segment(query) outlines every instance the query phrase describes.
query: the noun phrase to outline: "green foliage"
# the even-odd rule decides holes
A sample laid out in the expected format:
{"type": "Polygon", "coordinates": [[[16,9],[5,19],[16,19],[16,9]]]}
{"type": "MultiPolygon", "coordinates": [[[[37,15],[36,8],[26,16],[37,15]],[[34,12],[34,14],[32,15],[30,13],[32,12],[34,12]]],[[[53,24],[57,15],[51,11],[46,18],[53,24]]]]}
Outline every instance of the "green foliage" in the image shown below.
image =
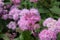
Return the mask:
{"type": "Polygon", "coordinates": [[[22,32],[20,36],[20,40],[32,40],[30,35],[31,35],[30,31],[26,31],[22,32]]]}

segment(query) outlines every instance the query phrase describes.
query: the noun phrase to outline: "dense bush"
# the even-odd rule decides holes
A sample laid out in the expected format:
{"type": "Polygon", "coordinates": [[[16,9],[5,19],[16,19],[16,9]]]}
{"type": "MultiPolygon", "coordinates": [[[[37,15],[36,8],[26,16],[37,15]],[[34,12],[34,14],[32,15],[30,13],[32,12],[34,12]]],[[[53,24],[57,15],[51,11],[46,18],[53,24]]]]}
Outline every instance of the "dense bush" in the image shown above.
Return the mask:
{"type": "Polygon", "coordinates": [[[60,0],[0,0],[0,40],[60,40],[60,0]]]}

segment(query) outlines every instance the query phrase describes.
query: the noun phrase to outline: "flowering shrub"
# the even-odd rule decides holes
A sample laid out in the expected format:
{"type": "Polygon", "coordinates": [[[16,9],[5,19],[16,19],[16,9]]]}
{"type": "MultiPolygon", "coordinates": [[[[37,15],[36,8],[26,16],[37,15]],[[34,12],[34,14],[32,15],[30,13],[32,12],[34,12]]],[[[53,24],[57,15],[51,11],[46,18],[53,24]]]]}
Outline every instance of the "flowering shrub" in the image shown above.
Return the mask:
{"type": "Polygon", "coordinates": [[[60,1],[58,0],[0,0],[0,40],[60,40],[60,13],[59,15],[60,11],[60,1]]]}

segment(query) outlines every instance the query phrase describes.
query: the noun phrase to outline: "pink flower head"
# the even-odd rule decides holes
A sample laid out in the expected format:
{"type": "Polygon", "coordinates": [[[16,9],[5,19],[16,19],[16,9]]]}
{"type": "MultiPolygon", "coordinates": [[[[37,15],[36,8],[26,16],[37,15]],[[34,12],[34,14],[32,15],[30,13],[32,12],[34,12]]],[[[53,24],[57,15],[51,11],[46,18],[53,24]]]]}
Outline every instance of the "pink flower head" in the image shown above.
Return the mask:
{"type": "Polygon", "coordinates": [[[38,1],[39,0],[30,0],[30,2],[34,2],[34,3],[38,1]]]}
{"type": "MultiPolygon", "coordinates": [[[[39,22],[41,19],[41,17],[39,11],[38,13],[38,9],[32,8],[30,10],[31,15],[32,14],[33,16],[33,14],[39,17],[39,22]]],[[[37,19],[38,19],[38,18],[37,17],[37,19]]]]}
{"type": "Polygon", "coordinates": [[[57,21],[55,21],[57,20],[53,21],[47,24],[47,26],[48,28],[55,27],[57,21]]]}
{"type": "Polygon", "coordinates": [[[40,25],[38,24],[36,24],[33,26],[34,30],[41,28],[40,27],[40,25]]]}
{"type": "Polygon", "coordinates": [[[17,8],[13,8],[15,9],[10,10],[9,15],[19,14],[20,12],[21,11],[17,8]]]}
{"type": "Polygon", "coordinates": [[[30,22],[34,22],[33,23],[41,20],[41,18],[37,9],[32,8],[31,7],[30,12],[31,13],[25,14],[25,19],[29,20],[30,22]]]}
{"type": "Polygon", "coordinates": [[[55,24],[56,31],[57,33],[60,32],[60,17],[57,22],[55,24]]]}
{"type": "Polygon", "coordinates": [[[49,30],[55,32],[57,35],[58,31],[57,21],[53,21],[55,22],[52,22],[47,25],[48,29],[49,30]]]}
{"type": "Polygon", "coordinates": [[[29,14],[22,16],[18,22],[19,27],[23,30],[34,30],[39,28],[40,27],[39,24],[35,24],[38,20],[39,22],[40,17],[33,14],[34,15],[30,14],[29,14]]]}
{"type": "Polygon", "coordinates": [[[16,28],[16,23],[12,21],[6,26],[10,29],[15,30],[16,28]]]}
{"type": "Polygon", "coordinates": [[[13,4],[20,4],[21,0],[11,0],[13,4]]]}
{"type": "Polygon", "coordinates": [[[19,15],[18,14],[14,14],[13,16],[13,20],[18,20],[19,19],[19,15]]]}
{"type": "Polygon", "coordinates": [[[0,7],[4,6],[4,2],[0,2],[0,7]]]}
{"type": "Polygon", "coordinates": [[[4,14],[6,15],[2,15],[2,19],[7,20],[8,18],[8,14],[4,14]]]}
{"type": "Polygon", "coordinates": [[[28,21],[33,23],[41,21],[40,20],[40,16],[37,15],[33,13],[34,14],[30,13],[25,15],[25,19],[29,20],[28,21]]]}
{"type": "Polygon", "coordinates": [[[49,30],[46,29],[42,30],[39,34],[39,39],[42,40],[49,40],[53,39],[56,40],[56,34],[53,32],[49,30]]]}
{"type": "MultiPolygon", "coordinates": [[[[49,24],[55,23],[57,21],[52,18],[48,18],[43,22],[43,26],[47,26],[49,24]]],[[[49,27],[50,27],[50,26],[49,25],[49,27]]]]}
{"type": "Polygon", "coordinates": [[[17,16],[20,12],[20,10],[16,8],[15,8],[11,10],[10,10],[9,14],[9,18],[12,19],[13,19],[13,15],[17,14],[17,16]]]}
{"type": "Polygon", "coordinates": [[[33,13],[37,15],[40,15],[37,9],[33,8],[31,8],[30,11],[30,13],[34,14],[33,13]]]}
{"type": "Polygon", "coordinates": [[[30,13],[31,12],[27,9],[22,9],[19,15],[22,16],[23,16],[30,13]]]}
{"type": "Polygon", "coordinates": [[[57,22],[56,20],[55,20],[51,18],[49,18],[45,20],[43,24],[43,25],[48,27],[48,30],[55,32],[57,34],[59,31],[60,33],[60,17],[57,22]]]}
{"type": "Polygon", "coordinates": [[[28,30],[29,22],[27,21],[23,18],[19,20],[18,23],[19,28],[24,31],[24,30],[28,30]]]}
{"type": "Polygon", "coordinates": [[[18,24],[20,28],[20,29],[25,30],[34,30],[40,27],[39,24],[37,24],[35,23],[40,21],[40,17],[39,13],[37,9],[33,9],[27,10],[29,9],[24,9],[20,12],[19,16],[20,14],[20,21],[19,19],[18,24]]]}

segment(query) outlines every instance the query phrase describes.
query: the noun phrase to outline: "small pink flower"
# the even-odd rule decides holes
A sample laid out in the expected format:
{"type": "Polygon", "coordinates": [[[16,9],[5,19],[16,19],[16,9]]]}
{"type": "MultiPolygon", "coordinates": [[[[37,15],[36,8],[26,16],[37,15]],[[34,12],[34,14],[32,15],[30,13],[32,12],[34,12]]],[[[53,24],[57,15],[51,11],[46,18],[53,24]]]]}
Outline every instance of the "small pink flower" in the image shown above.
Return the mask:
{"type": "Polygon", "coordinates": [[[18,20],[19,16],[18,14],[14,14],[13,16],[13,20],[18,20]]]}
{"type": "Polygon", "coordinates": [[[41,18],[40,13],[39,14],[38,9],[32,8],[31,7],[30,12],[32,16],[33,14],[36,16],[36,20],[37,18],[40,22],[41,18]]]}
{"type": "Polygon", "coordinates": [[[28,30],[29,28],[28,29],[29,25],[29,21],[24,18],[24,16],[22,16],[18,22],[18,25],[20,29],[24,31],[24,30],[28,30]]]}
{"type": "Polygon", "coordinates": [[[4,2],[0,2],[0,7],[4,5],[4,2]]]}
{"type": "Polygon", "coordinates": [[[40,25],[39,24],[35,24],[34,26],[34,30],[41,28],[40,27],[40,25]]]}
{"type": "Polygon", "coordinates": [[[19,14],[20,12],[21,11],[17,8],[13,8],[15,9],[10,10],[9,15],[19,14]]]}
{"type": "Polygon", "coordinates": [[[33,13],[30,13],[25,15],[25,19],[29,20],[29,22],[36,23],[34,22],[39,22],[41,18],[39,17],[41,16],[33,13]]]}
{"type": "Polygon", "coordinates": [[[22,9],[19,15],[22,16],[23,16],[30,13],[31,12],[27,9],[22,9]]]}
{"type": "Polygon", "coordinates": [[[2,19],[7,20],[8,18],[8,14],[4,14],[6,15],[2,15],[2,19]]]}
{"type": "Polygon", "coordinates": [[[24,31],[24,30],[28,30],[29,22],[23,19],[21,19],[18,21],[18,25],[20,29],[24,31]]]}
{"type": "Polygon", "coordinates": [[[39,15],[40,15],[38,11],[38,9],[32,8],[30,9],[30,13],[34,14],[32,13],[39,15]]]}
{"type": "Polygon", "coordinates": [[[17,8],[13,8],[15,9],[10,10],[9,15],[9,19],[13,19],[15,16],[13,18],[13,15],[17,14],[18,15],[21,11],[17,8]]]}
{"type": "Polygon", "coordinates": [[[6,26],[10,29],[15,30],[16,28],[16,23],[12,21],[6,26]]]}

